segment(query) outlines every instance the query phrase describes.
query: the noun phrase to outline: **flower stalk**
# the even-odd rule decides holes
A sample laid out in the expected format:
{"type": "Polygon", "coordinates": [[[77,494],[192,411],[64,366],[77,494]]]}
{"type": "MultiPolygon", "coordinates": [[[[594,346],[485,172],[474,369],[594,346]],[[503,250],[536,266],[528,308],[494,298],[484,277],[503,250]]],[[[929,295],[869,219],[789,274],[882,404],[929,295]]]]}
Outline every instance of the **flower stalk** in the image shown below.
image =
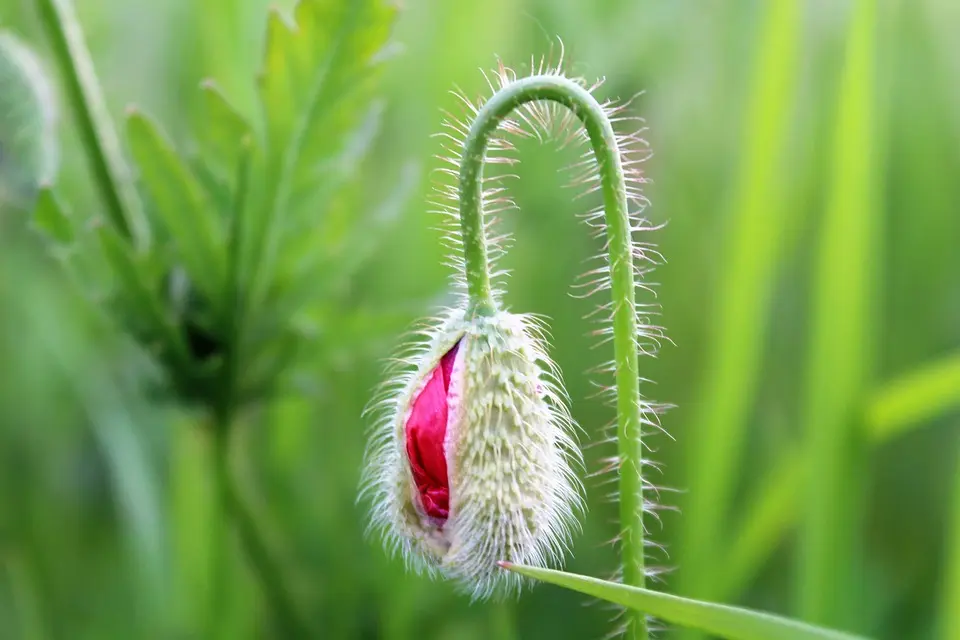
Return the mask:
{"type": "MultiPolygon", "coordinates": [[[[528,103],[546,101],[558,103],[573,112],[585,127],[598,168],[606,225],[609,273],[612,296],[612,326],[614,350],[620,507],[620,549],[624,584],[641,587],[645,584],[644,495],[642,476],[642,427],[644,420],[638,373],[639,352],[631,223],[628,207],[628,193],[617,135],[605,108],[580,84],[561,75],[535,75],[510,82],[498,90],[477,112],[464,142],[459,171],[459,209],[466,283],[469,302],[468,316],[492,315],[498,309],[492,290],[484,217],[483,172],[487,148],[498,127],[514,110],[528,103]]],[[[635,640],[645,640],[648,636],[646,617],[642,612],[629,611],[629,635],[635,640]]]]}

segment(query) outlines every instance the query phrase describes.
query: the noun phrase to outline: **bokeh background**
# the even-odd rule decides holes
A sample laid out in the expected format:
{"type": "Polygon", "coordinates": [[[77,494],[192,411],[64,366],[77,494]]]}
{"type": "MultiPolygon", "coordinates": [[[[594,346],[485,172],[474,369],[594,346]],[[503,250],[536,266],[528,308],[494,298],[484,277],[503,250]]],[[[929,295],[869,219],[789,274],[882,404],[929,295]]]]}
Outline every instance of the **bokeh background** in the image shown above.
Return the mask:
{"type": "MultiPolygon", "coordinates": [[[[878,1],[873,82],[846,121],[838,118],[852,2],[654,2],[643,0],[405,0],[394,37],[404,48],[383,77],[384,122],[372,152],[356,170],[356,207],[377,208],[410,185],[374,257],[358,272],[318,341],[315,358],[243,429],[241,462],[245,482],[321,638],[600,638],[613,629],[616,612],[560,589],[542,586],[507,604],[471,603],[448,586],[412,576],[364,535],[365,513],[355,498],[364,446],[363,411],[386,358],[411,322],[445,301],[448,274],[429,200],[443,110],[456,110],[453,86],[479,96],[496,55],[523,71],[531,56],[556,55],[561,38],[573,74],[607,77],[601,96],[637,96],[631,112],[647,120],[649,219],[667,226],[649,234],[667,260],[651,275],[669,343],[643,365],[646,396],[676,406],[662,417],[667,435],[649,437],[667,507],[649,526],[665,568],[661,588],[800,617],[805,583],[804,523],[824,500],[839,505],[836,603],[839,613],[827,622],[879,638],[960,638],[960,593],[951,587],[960,577],[960,439],[956,358],[960,344],[960,56],[960,9],[951,0],[878,1]],[[866,135],[838,152],[838,125],[867,119],[866,135]],[[852,435],[840,451],[819,449],[833,428],[852,435]],[[911,392],[914,371],[925,371],[935,393],[911,392]]],[[[28,239],[7,233],[0,248],[0,638],[269,638],[261,594],[216,506],[197,413],[155,393],[158,372],[28,239]]],[[[242,108],[251,109],[266,3],[261,0],[78,0],[77,6],[112,113],[118,118],[132,102],[155,115],[188,148],[201,78],[213,77],[242,108]]],[[[520,208],[503,222],[515,236],[507,299],[512,308],[550,316],[554,357],[562,369],[585,442],[596,437],[613,412],[594,396],[596,377],[586,372],[609,358],[608,345],[595,348],[585,316],[599,300],[576,299],[571,288],[599,248],[575,215],[584,209],[558,173],[574,156],[533,142],[520,145],[522,161],[510,186],[520,208]]],[[[615,571],[615,509],[599,481],[587,481],[589,510],[567,569],[604,578],[615,571]]],[[[73,211],[96,217],[99,206],[72,122],[63,117],[60,186],[73,211]]],[[[0,22],[51,61],[31,1],[2,0],[0,22]]],[[[599,446],[586,452],[589,472],[609,453],[599,446]]]]}

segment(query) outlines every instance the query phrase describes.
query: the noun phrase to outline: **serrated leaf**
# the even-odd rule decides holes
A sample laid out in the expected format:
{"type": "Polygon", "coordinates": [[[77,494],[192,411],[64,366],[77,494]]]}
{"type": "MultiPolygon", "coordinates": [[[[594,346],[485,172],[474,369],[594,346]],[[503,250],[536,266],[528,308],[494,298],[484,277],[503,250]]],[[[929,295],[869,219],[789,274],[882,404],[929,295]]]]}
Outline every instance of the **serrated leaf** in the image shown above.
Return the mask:
{"type": "Polygon", "coordinates": [[[140,170],[141,181],[152,199],[156,215],[170,237],[177,257],[181,261],[193,284],[209,303],[218,308],[223,294],[225,255],[222,227],[204,189],[154,123],[144,115],[134,112],[127,119],[127,131],[131,152],[140,170]]]}
{"type": "Polygon", "coordinates": [[[857,640],[863,637],[811,625],[783,617],[748,609],[690,599],[655,591],[564,572],[528,566],[503,563],[505,569],[530,577],[649,614],[668,623],[695,629],[732,640],[857,640]]]}
{"type": "Polygon", "coordinates": [[[316,180],[318,164],[342,145],[346,134],[365,110],[361,107],[368,99],[368,83],[389,35],[396,9],[382,0],[304,0],[296,5],[292,22],[277,11],[272,12],[268,20],[265,57],[259,87],[259,95],[265,119],[266,189],[255,229],[250,229],[250,236],[254,241],[248,252],[255,287],[268,285],[280,236],[285,228],[293,194],[301,180],[316,180]]]}
{"type": "Polygon", "coordinates": [[[43,188],[38,195],[34,208],[33,220],[38,229],[61,245],[69,245],[74,242],[75,234],[72,221],[65,213],[55,193],[50,188],[43,188]]]}

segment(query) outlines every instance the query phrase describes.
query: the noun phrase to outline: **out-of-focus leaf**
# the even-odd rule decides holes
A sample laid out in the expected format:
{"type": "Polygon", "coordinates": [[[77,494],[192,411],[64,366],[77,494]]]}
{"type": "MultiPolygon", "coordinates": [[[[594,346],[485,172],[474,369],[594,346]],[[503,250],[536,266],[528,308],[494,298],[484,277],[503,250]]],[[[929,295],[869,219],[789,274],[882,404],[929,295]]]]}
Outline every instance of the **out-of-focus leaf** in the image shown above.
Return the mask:
{"type": "Polygon", "coordinates": [[[876,441],[887,440],[960,406],[960,355],[955,355],[924,365],[916,370],[883,385],[873,393],[866,408],[868,436],[876,441]]]}
{"type": "Polygon", "coordinates": [[[45,188],[40,191],[34,209],[34,222],[39,229],[61,245],[69,245],[75,240],[75,234],[72,221],[65,213],[56,194],[50,188],[45,188]]]}
{"type": "Polygon", "coordinates": [[[396,9],[384,0],[362,0],[334,2],[304,0],[296,5],[292,23],[278,11],[273,11],[268,20],[265,56],[259,88],[259,95],[265,119],[266,179],[261,210],[249,235],[252,244],[245,252],[253,277],[253,286],[257,297],[263,294],[262,286],[270,282],[280,238],[286,231],[290,214],[296,205],[292,198],[301,184],[322,181],[326,159],[334,157],[341,148],[352,127],[365,111],[364,105],[370,98],[371,82],[390,32],[396,9]]]}
{"type": "Polygon", "coordinates": [[[182,261],[191,281],[211,305],[218,309],[222,301],[225,270],[225,255],[222,228],[206,196],[202,187],[152,121],[140,113],[132,112],[127,119],[127,131],[132,154],[140,170],[142,183],[153,201],[155,213],[168,232],[178,258],[182,261]]]}
{"type": "Polygon", "coordinates": [[[877,268],[880,261],[878,201],[881,145],[877,144],[877,66],[876,58],[877,4],[872,0],[857,0],[850,15],[840,76],[831,152],[831,174],[824,214],[818,232],[804,405],[805,494],[816,497],[802,502],[796,594],[796,612],[801,618],[822,624],[858,627],[862,624],[860,607],[862,547],[859,543],[863,444],[859,411],[872,377],[875,361],[876,296],[877,268]]]}
{"type": "MultiPolygon", "coordinates": [[[[190,361],[188,352],[182,336],[164,310],[162,303],[152,288],[144,280],[140,266],[137,262],[128,243],[119,237],[118,232],[110,228],[102,228],[99,235],[105,258],[111,266],[121,288],[128,306],[128,312],[136,314],[134,319],[144,330],[148,331],[170,349],[171,354],[181,365],[188,366],[190,361]]],[[[147,344],[148,348],[158,346],[147,344]]]]}
{"type": "Polygon", "coordinates": [[[669,623],[700,630],[729,640],[853,640],[860,637],[753,610],[684,598],[660,592],[549,569],[503,563],[504,568],[526,576],[647,613],[669,623]]]}
{"type": "Polygon", "coordinates": [[[239,156],[241,143],[251,132],[250,125],[229,101],[214,81],[206,80],[201,84],[200,119],[202,124],[197,131],[198,141],[201,147],[201,153],[215,170],[224,172],[231,178],[239,156]]]}
{"type": "Polygon", "coordinates": [[[357,185],[358,193],[351,192],[342,194],[342,201],[327,208],[334,216],[343,215],[341,229],[332,229],[324,224],[319,227],[322,231],[303,235],[303,240],[290,239],[289,257],[284,264],[285,270],[270,294],[271,303],[258,317],[258,324],[252,329],[254,340],[266,339],[297,314],[311,313],[311,303],[323,301],[338,305],[350,290],[354,276],[376,253],[394,229],[417,186],[419,171],[417,165],[409,164],[404,167],[396,187],[379,206],[373,207],[365,216],[361,210],[362,185],[357,185]],[[318,281],[316,273],[323,273],[324,277],[318,281]]]}
{"type": "Polygon", "coordinates": [[[802,456],[792,450],[782,455],[756,486],[755,493],[743,518],[743,525],[733,531],[728,548],[724,555],[725,561],[721,572],[722,578],[716,586],[716,591],[721,599],[732,599],[740,595],[783,539],[785,534],[795,523],[798,504],[805,470],[802,456]]]}
{"type": "Polygon", "coordinates": [[[704,368],[707,374],[691,425],[696,429],[689,446],[689,490],[684,500],[678,592],[691,596],[710,599],[720,597],[715,588],[724,569],[716,562],[725,555],[719,551],[736,486],[736,480],[747,443],[751,412],[759,393],[774,284],[789,252],[784,251],[789,212],[783,178],[789,134],[795,115],[795,99],[802,28],[802,2],[787,0],[763,5],[754,48],[751,91],[743,124],[743,149],[717,286],[708,358],[704,368]]]}

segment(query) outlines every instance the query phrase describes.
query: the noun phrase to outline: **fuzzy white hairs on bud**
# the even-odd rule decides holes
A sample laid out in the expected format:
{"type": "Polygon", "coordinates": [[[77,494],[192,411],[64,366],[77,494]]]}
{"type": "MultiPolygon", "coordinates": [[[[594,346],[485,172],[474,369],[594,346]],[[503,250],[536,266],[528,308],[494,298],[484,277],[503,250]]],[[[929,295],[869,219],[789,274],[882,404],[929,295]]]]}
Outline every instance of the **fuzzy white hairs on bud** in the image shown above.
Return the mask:
{"type": "Polygon", "coordinates": [[[380,532],[388,548],[401,554],[412,569],[446,576],[475,598],[512,594],[521,586],[520,577],[497,568],[497,560],[538,565],[557,565],[569,547],[578,512],[582,511],[582,491],[574,470],[581,466],[574,425],[566,406],[558,373],[544,350],[541,327],[533,317],[503,312],[467,320],[463,311],[455,308],[426,330],[410,355],[396,363],[403,373],[386,386],[374,409],[379,414],[368,456],[364,490],[372,498],[372,526],[380,532]],[[439,361],[455,345],[459,344],[448,399],[450,414],[445,440],[449,479],[449,517],[440,524],[424,513],[419,504],[403,437],[415,399],[439,361]]]}
{"type": "MultiPolygon", "coordinates": [[[[427,324],[418,341],[387,373],[388,381],[371,411],[377,415],[366,464],[363,491],[373,503],[371,528],[381,534],[388,548],[401,554],[413,569],[450,577],[476,598],[514,591],[521,585],[519,578],[496,567],[497,560],[543,566],[561,563],[582,505],[582,491],[573,470],[582,463],[559,375],[546,353],[541,325],[531,317],[504,312],[499,302],[502,292],[492,288],[492,313],[467,313],[473,301],[468,297],[459,201],[463,150],[474,122],[487,100],[472,101],[458,91],[465,116],[444,122],[445,152],[435,212],[446,218],[445,237],[455,290],[462,293],[463,302],[427,324]],[[448,478],[449,506],[443,493],[437,503],[420,481],[425,475],[410,447],[416,437],[409,424],[417,419],[415,405],[442,380],[449,414],[443,448],[448,478]],[[446,367],[453,356],[449,381],[446,367]]],[[[600,171],[586,131],[570,108],[554,102],[536,101],[521,103],[486,141],[484,164],[506,166],[517,164],[512,139],[528,138],[584,147],[579,161],[572,166],[572,184],[584,197],[602,190],[600,171]]],[[[604,101],[599,105],[610,124],[631,130],[614,135],[625,180],[631,264],[637,287],[650,294],[652,285],[644,279],[661,256],[643,236],[655,228],[645,218],[644,176],[640,165],[650,156],[641,119],[626,115],[630,102],[604,101]]],[[[482,177],[483,234],[489,250],[487,268],[492,268],[509,238],[494,231],[498,215],[517,208],[502,183],[503,174],[482,177]]],[[[655,354],[664,335],[650,320],[657,312],[657,304],[637,305],[635,345],[642,354],[655,354]]],[[[611,263],[602,256],[576,286],[583,298],[611,288],[611,263]]],[[[595,333],[604,342],[611,339],[618,305],[608,301],[587,317],[602,325],[595,333]]],[[[638,482],[657,495],[642,473],[646,458],[625,464],[616,456],[604,459],[605,471],[636,475],[638,482]]],[[[515,83],[520,76],[500,63],[493,71],[484,74],[492,94],[515,83]]],[[[582,217],[608,248],[605,208],[597,205],[582,217]]],[[[638,405],[641,426],[659,429],[658,406],[641,399],[638,405]]],[[[562,48],[558,64],[531,61],[531,76],[562,76],[562,48]]],[[[572,81],[592,94],[603,82],[572,81]]],[[[654,514],[659,507],[645,496],[641,510],[654,514]]],[[[661,569],[639,564],[641,573],[654,577],[661,569]]],[[[612,362],[597,369],[607,374],[617,369],[612,362]]],[[[494,280],[506,273],[493,269],[494,280]]]]}

